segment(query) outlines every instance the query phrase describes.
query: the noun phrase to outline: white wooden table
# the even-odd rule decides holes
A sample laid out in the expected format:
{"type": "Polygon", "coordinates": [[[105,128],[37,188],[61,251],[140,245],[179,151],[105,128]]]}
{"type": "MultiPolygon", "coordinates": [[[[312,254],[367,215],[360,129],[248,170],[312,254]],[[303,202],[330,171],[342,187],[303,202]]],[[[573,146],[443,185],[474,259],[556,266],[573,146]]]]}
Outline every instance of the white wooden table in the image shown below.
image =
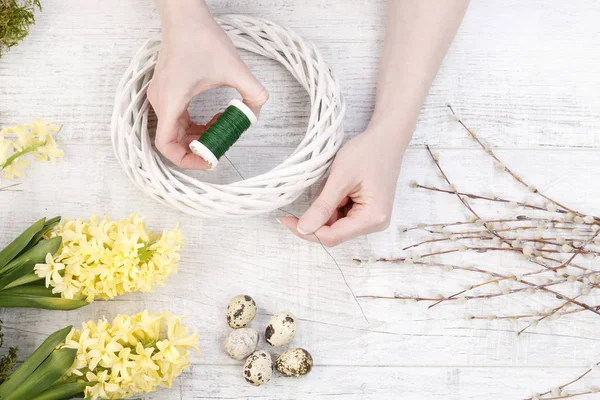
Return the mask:
{"type": "MultiPolygon", "coordinates": [[[[59,138],[67,156],[56,167],[30,167],[21,192],[0,193],[0,244],[4,245],[32,221],[43,216],[89,217],[93,212],[121,219],[134,211],[147,217],[150,226],[158,230],[180,223],[187,239],[179,272],[153,294],[131,294],[110,302],[98,301],[78,311],[56,312],[21,309],[0,310],[9,343],[18,345],[25,357],[50,333],[64,325],[148,309],[189,315],[189,324],[199,328],[202,353],[171,390],[154,393],[149,399],[462,399],[520,399],[572,379],[600,357],[600,321],[587,313],[541,325],[537,329],[517,338],[512,325],[501,321],[464,321],[464,306],[441,306],[428,311],[423,304],[407,305],[385,300],[360,300],[370,323],[366,323],[334,264],[320,246],[297,240],[276,223],[281,212],[244,220],[200,220],[162,207],[132,186],[113,158],[109,135],[114,89],[131,56],[148,37],[159,34],[159,18],[151,0],[45,1],[30,36],[0,60],[0,126],[42,118],[64,125],[59,138]],[[261,329],[274,311],[292,311],[301,321],[295,344],[311,351],[317,367],[305,380],[275,379],[263,388],[251,387],[242,380],[240,365],[226,356],[220,346],[226,333],[225,308],[229,298],[242,292],[254,296],[260,309],[253,327],[261,329]]],[[[481,192],[494,188],[522,195],[512,182],[495,174],[489,160],[451,119],[443,104],[450,101],[478,132],[497,146],[508,164],[556,198],[591,213],[600,214],[600,23],[600,4],[595,1],[474,1],[429,95],[401,174],[392,224],[388,231],[357,239],[332,250],[356,295],[427,291],[429,286],[457,286],[450,276],[387,264],[353,264],[352,257],[397,256],[412,236],[399,233],[399,226],[464,218],[456,199],[408,189],[409,180],[436,181],[436,173],[424,149],[425,142],[439,149],[448,171],[460,186],[481,192]]],[[[302,2],[270,0],[210,1],[214,13],[246,13],[268,18],[290,27],[316,43],[339,76],[349,104],[345,126],[350,137],[365,128],[372,108],[386,5],[380,0],[306,0],[302,2]]],[[[309,110],[308,97],[278,64],[245,53],[243,57],[273,95],[257,127],[242,138],[228,155],[245,176],[255,175],[283,160],[300,139],[309,110]]],[[[231,94],[224,89],[204,95],[193,104],[193,116],[201,121],[224,106],[231,94]]],[[[233,169],[225,163],[204,179],[224,182],[238,179],[233,169]]],[[[300,214],[314,197],[314,187],[288,209],[300,214]]]]}

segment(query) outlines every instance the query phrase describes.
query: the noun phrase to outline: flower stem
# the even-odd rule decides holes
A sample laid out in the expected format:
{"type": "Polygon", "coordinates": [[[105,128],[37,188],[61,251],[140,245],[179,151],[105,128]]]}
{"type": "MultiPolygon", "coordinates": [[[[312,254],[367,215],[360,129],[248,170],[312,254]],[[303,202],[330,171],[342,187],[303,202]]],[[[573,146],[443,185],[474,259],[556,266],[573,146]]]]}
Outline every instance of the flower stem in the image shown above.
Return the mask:
{"type": "Polygon", "coordinates": [[[0,166],[0,171],[1,171],[10,165],[20,157],[34,151],[38,148],[46,144],[46,142],[37,141],[33,145],[29,146],[18,152],[16,152],[9,157],[5,162],[5,163],[0,166]]]}

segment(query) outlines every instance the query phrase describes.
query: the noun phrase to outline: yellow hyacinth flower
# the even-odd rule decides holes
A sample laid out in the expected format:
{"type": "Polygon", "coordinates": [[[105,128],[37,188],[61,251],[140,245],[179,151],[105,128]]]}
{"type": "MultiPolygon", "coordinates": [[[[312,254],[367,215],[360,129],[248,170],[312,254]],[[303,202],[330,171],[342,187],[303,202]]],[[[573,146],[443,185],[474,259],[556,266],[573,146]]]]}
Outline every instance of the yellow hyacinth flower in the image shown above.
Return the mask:
{"type": "Polygon", "coordinates": [[[0,165],[3,165],[7,160],[9,156],[9,152],[14,149],[14,144],[12,141],[4,139],[0,136],[0,165]]]}
{"type": "Polygon", "coordinates": [[[176,272],[183,241],[183,236],[178,226],[159,235],[145,228],[144,219],[133,214],[126,219],[111,221],[107,216],[100,220],[94,215],[89,221],[77,220],[67,220],[49,233],[48,238],[59,236],[62,238],[62,246],[56,254],[46,258],[45,263],[36,265],[34,269],[38,276],[46,279],[46,287],[51,287],[53,293],[60,293],[62,298],[69,299],[82,295],[90,302],[96,299],[111,299],[122,294],[135,291],[152,292],[154,285],[165,285],[170,274],[176,272]]]}
{"type": "Polygon", "coordinates": [[[4,173],[6,179],[11,180],[15,178],[15,177],[22,178],[24,177],[23,170],[30,162],[27,160],[22,160],[17,159],[7,164],[1,169],[4,173]]]}
{"type": "Polygon", "coordinates": [[[85,389],[85,397],[91,399],[116,399],[139,395],[154,391],[160,387],[170,387],[175,379],[190,364],[189,359],[191,350],[200,351],[197,347],[198,335],[196,331],[190,333],[181,323],[181,317],[174,316],[169,313],[153,314],[146,311],[132,316],[118,315],[111,324],[104,320],[87,322],[83,324],[81,329],[73,329],[67,336],[64,343],[58,347],[77,349],[76,359],[72,367],[62,379],[65,382],[88,382],[96,384],[85,389]]]}
{"type": "Polygon", "coordinates": [[[0,131],[0,171],[4,172],[5,178],[10,180],[16,177],[23,178],[22,170],[28,165],[27,155],[32,155],[36,160],[41,162],[48,161],[54,163],[55,159],[63,157],[65,153],[58,146],[52,134],[58,132],[60,128],[56,125],[37,119],[32,123],[18,125],[11,127],[5,128],[0,131]]]}

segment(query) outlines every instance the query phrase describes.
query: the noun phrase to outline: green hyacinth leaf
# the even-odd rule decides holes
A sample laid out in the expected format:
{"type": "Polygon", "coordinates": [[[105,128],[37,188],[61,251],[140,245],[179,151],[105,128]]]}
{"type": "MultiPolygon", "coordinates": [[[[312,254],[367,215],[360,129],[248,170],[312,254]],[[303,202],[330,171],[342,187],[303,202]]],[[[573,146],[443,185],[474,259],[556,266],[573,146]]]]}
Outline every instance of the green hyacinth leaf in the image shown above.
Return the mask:
{"type": "Polygon", "coordinates": [[[0,252],[0,274],[4,272],[4,267],[8,264],[29,244],[31,240],[36,234],[42,230],[46,221],[44,217],[42,219],[36,222],[28,228],[12,242],[1,251],[0,252]]]}
{"type": "Polygon", "coordinates": [[[42,393],[33,398],[32,400],[55,400],[70,399],[75,396],[82,397],[86,387],[94,385],[96,383],[84,382],[79,383],[69,383],[57,385],[50,388],[46,390],[42,393]]]}
{"type": "Polygon", "coordinates": [[[27,285],[37,281],[43,280],[45,279],[38,276],[38,275],[33,272],[31,272],[13,281],[7,285],[2,289],[0,290],[4,290],[24,285],[27,285]]]}
{"type": "Polygon", "coordinates": [[[62,237],[56,237],[51,239],[41,241],[31,249],[17,258],[12,262],[6,266],[7,270],[0,279],[0,290],[6,287],[13,282],[29,273],[33,273],[35,265],[40,263],[44,263],[47,254],[55,254],[58,250],[62,242],[62,237]]]}
{"type": "Polygon", "coordinates": [[[52,334],[32,353],[30,357],[25,360],[18,369],[14,371],[2,385],[0,385],[0,399],[8,399],[11,394],[22,384],[26,381],[29,376],[40,366],[60,343],[63,342],[71,330],[73,326],[68,326],[52,334]]]}
{"type": "Polygon", "coordinates": [[[45,221],[43,228],[33,236],[33,237],[27,245],[19,254],[20,255],[26,252],[37,244],[43,237],[45,235],[56,226],[60,223],[62,217],[58,216],[51,219],[45,221]]]}
{"type": "Polygon", "coordinates": [[[0,293],[0,307],[4,307],[11,308],[15,307],[30,308],[35,308],[51,310],[72,310],[80,308],[89,304],[85,299],[85,296],[78,296],[73,299],[66,299],[59,297],[49,297],[18,294],[6,294],[3,290],[0,293]]]}
{"type": "Polygon", "coordinates": [[[6,288],[0,291],[0,296],[9,295],[23,296],[42,297],[61,298],[61,293],[52,294],[52,288],[46,288],[45,286],[37,285],[24,285],[10,288],[6,288]]]}
{"type": "Polygon", "coordinates": [[[52,351],[44,361],[12,392],[6,396],[5,400],[17,400],[30,399],[43,392],[51,386],[66,373],[73,364],[77,353],[77,349],[64,348],[52,351]]]}

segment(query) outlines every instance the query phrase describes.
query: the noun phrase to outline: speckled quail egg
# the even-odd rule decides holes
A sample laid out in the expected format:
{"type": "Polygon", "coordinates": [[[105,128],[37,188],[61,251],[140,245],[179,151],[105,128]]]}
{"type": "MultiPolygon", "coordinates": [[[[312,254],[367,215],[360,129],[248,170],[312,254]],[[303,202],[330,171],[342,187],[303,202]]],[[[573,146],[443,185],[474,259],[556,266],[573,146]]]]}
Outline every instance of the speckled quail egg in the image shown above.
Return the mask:
{"type": "Polygon", "coordinates": [[[265,339],[270,345],[278,347],[279,346],[285,345],[291,342],[295,336],[297,328],[297,321],[294,315],[288,312],[282,312],[274,315],[271,319],[265,331],[265,339]]]}
{"type": "Polygon", "coordinates": [[[255,351],[260,336],[256,330],[249,328],[241,328],[233,331],[228,335],[224,342],[224,348],[227,354],[232,358],[236,360],[240,360],[245,358],[255,351]]]}
{"type": "Polygon", "coordinates": [[[244,377],[247,382],[255,386],[260,386],[266,383],[271,379],[273,370],[273,362],[270,353],[264,350],[258,350],[251,354],[246,360],[243,371],[244,377]]]}
{"type": "Polygon", "coordinates": [[[233,298],[229,303],[227,309],[227,321],[230,327],[236,329],[245,327],[248,324],[254,319],[257,309],[255,301],[249,295],[240,295],[233,298]]]}
{"type": "Polygon", "coordinates": [[[307,351],[301,348],[294,348],[284,351],[277,359],[275,365],[275,369],[282,375],[286,377],[301,377],[306,375],[311,371],[313,364],[313,360],[311,354],[307,351]]]}

